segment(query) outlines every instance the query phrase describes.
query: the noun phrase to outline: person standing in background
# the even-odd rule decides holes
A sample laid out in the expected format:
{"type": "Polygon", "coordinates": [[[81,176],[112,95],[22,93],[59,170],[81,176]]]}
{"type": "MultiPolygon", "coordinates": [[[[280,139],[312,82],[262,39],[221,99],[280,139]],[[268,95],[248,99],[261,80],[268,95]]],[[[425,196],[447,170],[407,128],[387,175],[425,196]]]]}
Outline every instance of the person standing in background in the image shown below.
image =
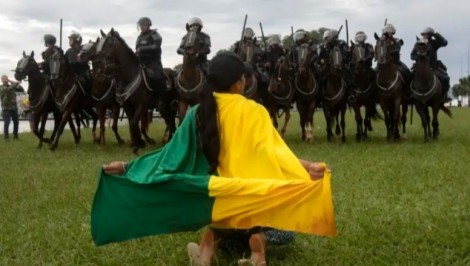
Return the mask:
{"type": "Polygon", "coordinates": [[[2,115],[4,122],[4,138],[7,142],[9,139],[9,126],[11,121],[13,121],[13,131],[14,139],[18,139],[18,128],[19,122],[18,113],[18,109],[16,97],[16,91],[23,91],[19,86],[18,87],[19,83],[9,80],[8,76],[4,75],[1,78],[2,84],[0,87],[0,95],[2,111],[2,115]]]}

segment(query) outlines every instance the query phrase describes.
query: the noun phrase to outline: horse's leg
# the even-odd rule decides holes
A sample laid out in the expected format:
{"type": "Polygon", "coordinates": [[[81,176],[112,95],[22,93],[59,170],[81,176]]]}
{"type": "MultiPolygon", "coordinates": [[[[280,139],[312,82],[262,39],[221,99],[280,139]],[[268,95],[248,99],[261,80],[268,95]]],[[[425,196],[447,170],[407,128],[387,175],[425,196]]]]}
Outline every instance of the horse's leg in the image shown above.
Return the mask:
{"type": "Polygon", "coordinates": [[[101,145],[105,146],[105,130],[106,124],[105,126],[106,112],[106,108],[102,103],[99,107],[98,105],[98,114],[100,126],[100,130],[98,140],[98,144],[101,145]]]}
{"type": "Polygon", "coordinates": [[[417,111],[421,119],[421,122],[424,134],[424,141],[426,142],[428,141],[427,126],[427,120],[425,111],[425,107],[422,103],[417,101],[415,105],[417,111]]]}
{"type": "MultiPolygon", "coordinates": [[[[356,125],[357,129],[356,134],[356,141],[360,141],[362,139],[365,130],[362,127],[362,117],[360,107],[358,103],[356,102],[353,106],[354,111],[355,115],[356,125]]],[[[366,119],[367,117],[367,110],[366,112],[366,119]]]]}
{"type": "Polygon", "coordinates": [[[384,121],[386,128],[387,133],[386,137],[387,141],[390,141],[391,137],[390,126],[390,119],[388,107],[385,102],[380,102],[381,109],[383,110],[384,116],[384,121]]]}
{"type": "MultiPolygon", "coordinates": [[[[52,133],[50,139],[47,143],[52,143],[52,142],[55,138],[61,119],[62,116],[60,111],[56,109],[52,111],[53,115],[54,123],[52,133]]],[[[46,119],[43,121],[46,121],[47,119],[47,114],[46,116],[44,119],[46,119]]],[[[45,122],[44,123],[44,127],[45,126],[45,122]]]]}
{"type": "Polygon", "coordinates": [[[332,140],[333,134],[331,126],[332,119],[333,119],[331,111],[330,106],[324,103],[324,113],[326,124],[327,138],[328,142],[331,142],[332,140]]]}
{"type": "Polygon", "coordinates": [[[34,125],[33,130],[34,134],[38,137],[39,141],[37,148],[40,149],[44,140],[43,135],[44,133],[45,121],[47,118],[47,112],[43,112],[42,114],[34,114],[34,125]],[[39,128],[39,124],[41,124],[42,133],[41,135],[41,131],[39,128]]]}
{"type": "Polygon", "coordinates": [[[150,138],[148,134],[150,123],[150,118],[151,112],[145,108],[146,109],[142,112],[141,123],[141,133],[144,137],[146,142],[152,145],[155,145],[156,143],[154,139],[150,138]]]}
{"type": "Polygon", "coordinates": [[[290,109],[291,108],[288,107],[284,108],[285,115],[285,119],[284,124],[281,130],[281,135],[284,139],[286,131],[287,130],[287,126],[291,116],[290,113],[290,109]]]}
{"type": "Polygon", "coordinates": [[[393,118],[394,134],[394,138],[395,140],[399,140],[400,138],[400,134],[399,129],[401,109],[400,109],[402,105],[401,102],[401,98],[396,98],[398,99],[395,99],[394,109],[393,118]]]}
{"type": "Polygon", "coordinates": [[[100,141],[100,140],[96,135],[96,130],[98,121],[98,117],[99,118],[97,114],[93,109],[93,108],[90,107],[86,109],[87,113],[89,113],[92,119],[92,132],[93,140],[95,143],[99,143],[100,141]]]}
{"type": "MultiPolygon", "coordinates": [[[[59,140],[63,132],[64,128],[66,124],[69,120],[71,118],[72,110],[65,110],[62,115],[60,123],[58,127],[56,135],[50,147],[50,150],[55,151],[58,145],[59,140]]],[[[76,134],[75,132],[74,136],[74,138],[76,134]]]]}
{"type": "Polygon", "coordinates": [[[313,124],[314,114],[316,106],[316,100],[313,100],[309,106],[308,105],[306,118],[307,124],[307,142],[311,143],[313,140],[313,124]]]}
{"type": "Polygon", "coordinates": [[[336,128],[335,133],[337,136],[341,135],[341,130],[339,121],[340,111],[339,109],[334,111],[334,115],[336,120],[336,128]]]}
{"type": "MultiPolygon", "coordinates": [[[[82,111],[76,111],[72,113],[75,117],[76,122],[78,131],[79,132],[75,131],[75,133],[73,133],[75,139],[77,134],[79,140],[80,138],[81,140],[81,125],[83,125],[85,129],[85,124],[83,124],[83,120],[80,114],[81,114],[82,111]]],[[[71,115],[72,117],[72,114],[71,115]]]]}
{"type": "Polygon", "coordinates": [[[112,112],[113,120],[112,129],[118,142],[120,145],[124,144],[124,140],[121,137],[118,132],[118,123],[120,111],[120,109],[119,105],[116,104],[113,109],[112,112]]]}
{"type": "Polygon", "coordinates": [[[69,126],[74,137],[74,141],[76,145],[77,144],[80,142],[80,138],[82,138],[77,133],[74,123],[73,119],[70,117],[68,121],[69,125],[69,126]]]}
{"type": "Polygon", "coordinates": [[[343,144],[344,143],[346,142],[345,125],[345,120],[346,108],[347,108],[345,103],[344,105],[340,111],[341,119],[340,124],[341,122],[342,139],[343,144]]]}
{"type": "Polygon", "coordinates": [[[440,109],[440,106],[438,105],[434,105],[432,109],[433,113],[433,118],[432,122],[433,130],[433,138],[436,139],[438,138],[440,134],[438,118],[438,113],[440,109]]]}
{"type": "Polygon", "coordinates": [[[182,99],[181,98],[178,102],[179,121],[178,125],[180,126],[186,114],[188,107],[188,103],[187,103],[182,99]]]}
{"type": "Polygon", "coordinates": [[[427,121],[427,134],[429,138],[432,136],[431,131],[431,120],[429,112],[429,108],[425,105],[425,109],[427,121]]]}
{"type": "Polygon", "coordinates": [[[302,142],[306,140],[306,135],[305,130],[307,119],[306,113],[307,113],[304,107],[304,103],[297,101],[297,103],[296,103],[300,119],[301,135],[302,142]]]}
{"type": "Polygon", "coordinates": [[[406,137],[406,128],[407,118],[408,108],[408,104],[407,102],[403,102],[402,107],[402,112],[401,116],[402,128],[403,137],[407,138],[406,137]]]}
{"type": "Polygon", "coordinates": [[[176,116],[176,112],[171,107],[170,103],[163,102],[160,106],[159,110],[161,115],[165,122],[166,126],[167,127],[163,138],[163,142],[166,143],[171,139],[173,135],[176,130],[176,124],[175,120],[176,116]]]}
{"type": "Polygon", "coordinates": [[[139,123],[144,113],[145,109],[142,105],[139,105],[130,118],[130,128],[132,131],[133,139],[132,141],[133,153],[137,155],[138,151],[138,149],[143,148],[147,145],[146,144],[144,140],[143,140],[141,136],[141,132],[139,128],[139,123]]]}

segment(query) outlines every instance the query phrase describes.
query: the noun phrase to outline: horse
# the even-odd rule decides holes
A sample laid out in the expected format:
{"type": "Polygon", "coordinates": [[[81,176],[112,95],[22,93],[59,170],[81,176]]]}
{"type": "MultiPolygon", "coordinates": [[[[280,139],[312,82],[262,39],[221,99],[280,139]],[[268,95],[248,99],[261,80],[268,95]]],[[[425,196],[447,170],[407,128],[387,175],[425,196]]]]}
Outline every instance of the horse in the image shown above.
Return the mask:
{"type": "Polygon", "coordinates": [[[403,134],[406,134],[406,117],[408,106],[406,102],[405,94],[404,90],[406,85],[404,79],[398,69],[397,63],[393,62],[389,47],[394,44],[384,38],[380,38],[375,34],[376,41],[375,54],[378,64],[378,69],[375,84],[377,88],[377,94],[379,102],[384,114],[385,123],[387,131],[387,139],[388,141],[400,139],[399,125],[400,115],[400,110],[403,130],[403,134]]]}
{"type": "Polygon", "coordinates": [[[281,56],[276,63],[275,70],[275,74],[271,78],[268,86],[267,101],[266,106],[273,121],[274,126],[276,129],[278,128],[277,115],[278,110],[281,109],[285,112],[285,121],[280,133],[283,138],[286,132],[288,123],[290,119],[290,109],[294,98],[295,92],[290,79],[290,65],[288,60],[286,56],[281,56]]]}
{"type": "MultiPolygon", "coordinates": [[[[28,93],[30,104],[30,110],[32,111],[33,119],[33,132],[39,140],[38,148],[42,148],[43,142],[50,143],[55,137],[60,120],[60,112],[54,101],[52,89],[49,84],[41,73],[37,63],[34,58],[34,52],[33,50],[29,56],[23,51],[23,56],[18,62],[15,72],[15,79],[21,81],[28,77],[29,86],[28,93]],[[44,137],[45,126],[49,112],[53,114],[54,121],[54,125],[51,137],[50,139],[44,137]]],[[[75,130],[73,123],[69,126],[74,130],[75,130]]]]}
{"type": "Polygon", "coordinates": [[[62,116],[60,123],[57,130],[57,133],[50,146],[50,150],[54,151],[58,147],[58,143],[67,122],[71,119],[71,115],[74,114],[77,120],[77,134],[74,134],[75,143],[78,144],[81,138],[80,131],[80,111],[85,111],[92,117],[93,121],[92,133],[94,142],[98,142],[96,135],[96,129],[98,117],[93,109],[93,104],[90,95],[90,88],[87,87],[84,81],[83,83],[73,71],[69,63],[64,56],[60,64],[60,73],[59,78],[52,88],[55,92],[54,99],[56,104],[61,112],[62,116]]]}
{"type": "Polygon", "coordinates": [[[334,122],[333,118],[336,118],[336,135],[342,135],[341,139],[343,143],[346,141],[345,130],[345,116],[347,104],[347,85],[341,74],[344,67],[343,59],[341,51],[339,47],[334,47],[330,53],[328,61],[326,66],[328,71],[322,92],[323,98],[323,104],[324,114],[327,126],[327,140],[331,143],[333,136],[332,127],[334,122]],[[340,115],[341,123],[337,122],[340,115]]]}
{"type": "Polygon", "coordinates": [[[438,116],[439,110],[443,110],[449,117],[452,117],[452,113],[448,108],[444,106],[444,102],[442,101],[443,91],[442,84],[434,72],[431,66],[429,52],[430,47],[424,40],[420,40],[414,45],[417,52],[417,58],[414,67],[414,78],[411,83],[410,88],[411,92],[411,96],[415,104],[416,109],[420,116],[424,133],[424,141],[427,142],[432,135],[432,139],[437,139],[440,133],[439,127],[438,116]],[[430,123],[431,124],[428,107],[432,109],[433,118],[432,119],[432,124],[433,130],[431,135],[430,123]]]}
{"type": "Polygon", "coordinates": [[[294,85],[296,92],[296,97],[295,101],[300,117],[300,124],[302,132],[302,141],[306,141],[310,143],[313,141],[313,122],[314,114],[320,94],[320,87],[312,69],[307,64],[311,61],[314,54],[309,51],[308,44],[302,44],[297,50],[297,62],[298,70],[294,78],[294,85]]]}
{"type": "Polygon", "coordinates": [[[246,80],[244,92],[244,95],[246,98],[254,100],[258,102],[260,101],[260,96],[258,91],[259,85],[258,78],[256,74],[256,67],[253,61],[255,45],[253,40],[245,40],[244,42],[239,44],[239,54],[242,60],[246,63],[253,67],[254,71],[249,75],[246,76],[246,80]]]}
{"type": "Polygon", "coordinates": [[[91,61],[93,70],[92,73],[93,83],[91,89],[91,97],[95,102],[97,108],[100,125],[100,131],[98,141],[100,145],[105,145],[105,126],[106,112],[108,109],[112,110],[112,117],[113,121],[112,125],[112,129],[119,144],[123,144],[124,142],[118,132],[118,122],[120,111],[120,107],[115,98],[116,90],[116,80],[102,71],[102,67],[99,60],[96,60],[96,48],[100,38],[97,38],[96,42],[91,42],[84,44],[78,55],[78,61],[85,62],[91,61]]]}
{"type": "Polygon", "coordinates": [[[365,60],[365,54],[366,52],[364,48],[351,42],[352,65],[351,69],[354,86],[353,90],[356,96],[356,100],[349,104],[354,108],[357,129],[356,136],[356,140],[359,141],[367,139],[368,135],[368,131],[373,131],[371,119],[379,117],[376,107],[376,95],[374,83],[376,76],[375,72],[367,64],[365,60]],[[365,119],[362,118],[361,109],[363,105],[365,108],[365,119]]]}
{"type": "Polygon", "coordinates": [[[184,38],[185,40],[184,46],[185,50],[183,58],[183,63],[181,71],[178,72],[175,80],[176,82],[176,87],[179,97],[178,107],[179,117],[179,124],[181,124],[189,107],[193,106],[199,102],[198,95],[205,82],[205,73],[198,67],[197,63],[199,51],[199,41],[197,32],[189,30],[184,38]]]}

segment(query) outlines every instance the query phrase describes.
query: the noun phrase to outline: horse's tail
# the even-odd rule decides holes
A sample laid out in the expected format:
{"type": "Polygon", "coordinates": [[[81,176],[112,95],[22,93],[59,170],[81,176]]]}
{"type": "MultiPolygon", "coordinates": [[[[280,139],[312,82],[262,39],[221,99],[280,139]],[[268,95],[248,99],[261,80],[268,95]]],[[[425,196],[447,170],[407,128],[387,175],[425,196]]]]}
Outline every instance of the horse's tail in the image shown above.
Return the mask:
{"type": "Polygon", "coordinates": [[[442,104],[440,108],[441,110],[451,118],[453,117],[451,110],[443,104],[442,104]]]}

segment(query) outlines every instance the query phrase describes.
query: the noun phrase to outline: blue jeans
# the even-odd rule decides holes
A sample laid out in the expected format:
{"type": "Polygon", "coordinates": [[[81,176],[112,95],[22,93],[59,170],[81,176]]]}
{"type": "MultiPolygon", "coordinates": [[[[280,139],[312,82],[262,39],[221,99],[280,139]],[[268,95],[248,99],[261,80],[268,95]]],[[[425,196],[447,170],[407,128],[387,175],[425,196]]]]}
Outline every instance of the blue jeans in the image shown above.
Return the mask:
{"type": "Polygon", "coordinates": [[[19,126],[18,110],[16,109],[12,110],[4,110],[2,111],[2,115],[4,122],[4,138],[7,139],[9,138],[9,126],[11,121],[13,121],[13,132],[14,138],[18,138],[18,124],[19,126]]]}

